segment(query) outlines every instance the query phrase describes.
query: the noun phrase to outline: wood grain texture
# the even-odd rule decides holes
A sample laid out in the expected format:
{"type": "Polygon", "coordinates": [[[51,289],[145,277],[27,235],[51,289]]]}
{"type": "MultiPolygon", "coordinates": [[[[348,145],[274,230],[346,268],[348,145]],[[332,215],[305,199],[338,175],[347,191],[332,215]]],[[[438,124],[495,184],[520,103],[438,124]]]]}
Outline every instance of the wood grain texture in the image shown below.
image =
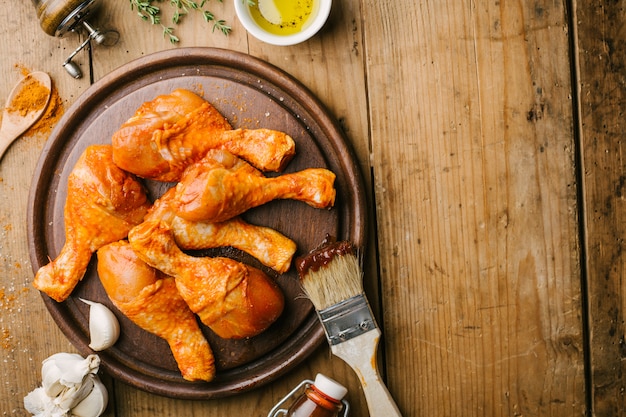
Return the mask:
{"type": "Polygon", "coordinates": [[[366,1],[363,14],[369,25],[365,31],[374,174],[389,384],[406,415],[563,415],[584,412],[583,341],[576,208],[573,129],[566,15],[563,3],[422,2],[414,5],[366,1]]]}
{"type": "Polygon", "coordinates": [[[583,2],[577,4],[578,55],[580,66],[580,101],[583,184],[585,195],[585,221],[587,257],[586,267],[588,288],[592,405],[596,416],[610,416],[623,415],[626,404],[623,393],[626,387],[624,357],[626,358],[624,314],[626,303],[624,278],[626,270],[626,260],[624,252],[624,236],[626,232],[624,194],[625,167],[623,159],[624,148],[623,137],[623,116],[626,109],[626,86],[624,78],[626,51],[626,40],[624,2],[618,2],[587,4],[583,2]]]}
{"type": "MultiPolygon", "coordinates": [[[[60,65],[81,41],[75,33],[58,40],[40,31],[31,3],[0,0],[0,99],[7,96],[23,67],[49,72],[67,108],[94,82],[129,61],[161,50],[192,46],[220,47],[257,56],[290,73],[311,90],[340,122],[361,165],[372,213],[365,272],[365,286],[383,329],[382,362],[389,388],[404,416],[621,415],[626,407],[624,396],[624,232],[622,123],[625,91],[624,72],[624,1],[582,4],[581,2],[395,1],[335,1],[328,24],[317,37],[293,47],[268,46],[247,35],[236,19],[232,2],[209,2],[211,11],[231,24],[234,31],[227,37],[215,32],[201,18],[190,16],[175,29],[182,42],[175,46],[161,36],[161,29],[141,21],[124,1],[104,0],[95,26],[116,28],[122,36],[118,45],[84,51],[74,58],[88,77],[73,81],[60,65]],[[569,54],[569,39],[574,39],[576,63],[569,54]],[[571,76],[579,76],[579,90],[573,90],[571,76]],[[579,73],[570,71],[578,61],[579,73]],[[582,331],[587,318],[590,331],[582,331]],[[589,345],[588,362],[583,350],[589,345]]],[[[58,351],[76,351],[54,323],[34,289],[28,256],[26,214],[30,180],[47,134],[27,134],[11,146],[0,165],[0,191],[9,198],[0,199],[0,377],[0,409],[8,415],[25,415],[22,397],[40,383],[40,362],[58,351]]],[[[105,376],[112,399],[105,417],[265,415],[272,405],[301,380],[321,371],[348,385],[353,417],[369,415],[355,372],[323,347],[292,372],[263,388],[221,400],[183,401],[149,394],[105,376]]]]}
{"type": "MultiPolygon", "coordinates": [[[[27,249],[25,215],[31,176],[38,158],[47,138],[46,132],[32,134],[28,132],[10,146],[0,163],[0,229],[0,375],[3,382],[0,386],[0,409],[8,415],[26,415],[22,405],[24,395],[38,386],[41,379],[40,371],[41,361],[53,353],[61,351],[73,351],[71,344],[67,341],[46,311],[38,292],[32,288],[32,275],[27,249]]],[[[40,70],[50,73],[55,87],[64,101],[64,106],[88,86],[88,80],[76,81],[67,76],[61,64],[80,42],[79,38],[72,36],[62,40],[49,37],[40,28],[31,2],[14,2],[0,1],[0,48],[2,55],[0,62],[0,101],[4,103],[12,87],[22,76],[22,68],[34,71],[40,70]]],[[[84,54],[79,54],[76,61],[83,64],[84,54]]]]}

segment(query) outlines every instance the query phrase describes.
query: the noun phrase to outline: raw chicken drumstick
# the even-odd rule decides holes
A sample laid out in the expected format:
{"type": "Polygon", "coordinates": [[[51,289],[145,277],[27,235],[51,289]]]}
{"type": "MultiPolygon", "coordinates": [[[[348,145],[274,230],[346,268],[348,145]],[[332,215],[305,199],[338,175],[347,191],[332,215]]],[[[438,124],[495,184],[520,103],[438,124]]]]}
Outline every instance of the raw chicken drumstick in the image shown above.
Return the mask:
{"type": "Polygon", "coordinates": [[[64,211],[64,223],[66,240],[58,256],[53,260],[39,269],[34,278],[34,286],[59,302],[67,298],[84,275],[93,253],[102,246],[125,238],[131,227],[141,223],[150,206],[144,189],[134,176],[118,168],[112,161],[110,145],[92,145],[85,149],[69,176],[66,200],[64,211]]]}
{"type": "Polygon", "coordinates": [[[251,224],[238,217],[217,223],[203,222],[191,222],[176,216],[172,223],[172,229],[176,242],[184,250],[197,250],[229,246],[240,250],[249,254],[266,266],[281,274],[289,270],[293,256],[297,248],[295,242],[276,231],[270,228],[251,224]]]}
{"type": "Polygon", "coordinates": [[[283,132],[267,129],[233,129],[223,116],[207,101],[188,90],[178,89],[169,94],[157,96],[154,100],[143,103],[132,117],[126,121],[112,137],[113,158],[117,166],[141,177],[168,182],[177,181],[187,165],[202,158],[209,149],[226,149],[242,157],[258,168],[264,171],[281,171],[295,154],[295,144],[292,138],[283,132]]]}
{"type": "Polygon", "coordinates": [[[98,275],[104,288],[114,305],[127,317],[141,328],[162,338],[167,341],[184,379],[192,381],[200,380],[209,381],[215,377],[215,360],[210,346],[203,334],[194,315],[178,292],[174,279],[149,266],[139,259],[127,241],[119,241],[106,245],[98,250],[98,275]]]}
{"type": "Polygon", "coordinates": [[[184,250],[196,250],[230,246],[248,253],[265,265],[280,273],[286,272],[290,267],[292,258],[297,248],[295,242],[271,228],[249,224],[239,217],[234,218],[218,223],[188,221],[176,215],[170,204],[174,195],[175,189],[171,188],[157,200],[144,220],[159,220],[170,225],[173,236],[178,246],[184,250]]]}
{"type": "Polygon", "coordinates": [[[222,257],[193,257],[182,252],[175,242],[172,232],[167,224],[157,221],[146,221],[129,231],[129,242],[139,257],[149,265],[174,278],[179,292],[192,311],[198,315],[202,322],[222,338],[240,339],[257,335],[269,327],[280,315],[284,307],[284,297],[279,287],[262,271],[231,259],[222,257]]]}
{"type": "Polygon", "coordinates": [[[204,158],[188,167],[177,185],[173,205],[178,216],[190,221],[199,221],[220,222],[241,214],[251,208],[259,206],[275,199],[292,199],[302,201],[316,208],[330,208],[334,203],[336,193],[334,186],[335,174],[328,170],[320,168],[310,168],[298,172],[285,174],[275,177],[265,177],[260,171],[227,151],[221,150],[210,150],[204,158]]]}

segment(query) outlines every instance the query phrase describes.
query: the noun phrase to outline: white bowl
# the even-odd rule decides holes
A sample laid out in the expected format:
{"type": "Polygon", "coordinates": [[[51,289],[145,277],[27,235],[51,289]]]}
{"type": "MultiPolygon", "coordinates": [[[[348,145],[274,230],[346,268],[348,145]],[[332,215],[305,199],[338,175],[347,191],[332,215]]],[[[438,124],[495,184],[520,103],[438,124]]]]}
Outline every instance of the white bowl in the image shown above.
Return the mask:
{"type": "Polygon", "coordinates": [[[238,18],[247,31],[256,38],[266,43],[274,45],[284,46],[297,44],[306,41],[316,34],[325,24],[329,16],[332,4],[332,0],[316,0],[319,4],[313,11],[305,28],[301,31],[294,34],[284,35],[279,35],[270,33],[257,24],[251,15],[247,0],[234,0],[235,10],[238,18]]]}

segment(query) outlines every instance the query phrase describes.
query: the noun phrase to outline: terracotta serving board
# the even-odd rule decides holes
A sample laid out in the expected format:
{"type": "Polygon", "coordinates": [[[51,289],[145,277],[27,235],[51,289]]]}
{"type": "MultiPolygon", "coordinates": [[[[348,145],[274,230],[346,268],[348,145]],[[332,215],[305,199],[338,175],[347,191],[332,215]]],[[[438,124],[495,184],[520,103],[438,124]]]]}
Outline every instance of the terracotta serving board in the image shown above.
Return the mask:
{"type": "MultiPolygon", "coordinates": [[[[298,246],[297,257],[318,246],[327,233],[353,242],[361,248],[366,240],[365,195],[357,163],[336,121],[316,98],[299,82],[272,65],[244,54],[213,48],[184,48],[157,53],[132,62],[114,71],[92,86],[68,110],[53,132],[38,163],[29,196],[28,231],[31,260],[34,272],[59,253],[65,241],[63,216],[68,176],[78,158],[87,146],[96,143],[109,143],[112,135],[136,110],[142,103],[176,88],[185,88],[198,93],[214,105],[235,128],[269,128],[283,131],[295,138],[297,155],[288,166],[286,173],[310,167],[326,167],[336,174],[337,197],[335,207],[330,210],[319,210],[295,201],[276,201],[248,212],[242,217],[252,223],[272,227],[294,240],[298,246]]],[[[59,304],[42,293],[43,300],[58,326],[83,355],[89,355],[88,308],[78,297],[100,302],[110,307],[119,318],[122,330],[120,339],[112,348],[100,353],[103,369],[118,379],[146,391],[175,398],[202,399],[223,397],[254,388],[273,380],[298,364],[324,341],[324,335],[311,303],[303,296],[294,266],[286,273],[278,276],[247,255],[230,247],[194,254],[200,256],[229,256],[263,269],[276,279],[285,294],[286,306],[284,313],[266,332],[254,338],[236,341],[220,339],[207,328],[203,330],[216,355],[218,375],[211,383],[194,383],[183,380],[165,341],[137,327],[112,306],[97,277],[94,258],[85,276],[68,300],[59,304]]],[[[162,194],[170,185],[146,181],[152,199],[162,194]]]]}

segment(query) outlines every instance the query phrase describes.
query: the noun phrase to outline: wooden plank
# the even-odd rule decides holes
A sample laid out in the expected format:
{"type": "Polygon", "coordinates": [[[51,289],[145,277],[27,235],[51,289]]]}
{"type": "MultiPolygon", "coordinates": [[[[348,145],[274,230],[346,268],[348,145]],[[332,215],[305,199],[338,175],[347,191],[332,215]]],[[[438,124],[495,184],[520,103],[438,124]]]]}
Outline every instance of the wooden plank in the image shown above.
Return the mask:
{"type": "Polygon", "coordinates": [[[452,415],[579,415],[585,411],[583,341],[576,205],[575,160],[566,13],[562,2],[507,3],[456,1],[429,1],[414,3],[365,1],[363,8],[367,57],[374,179],[390,389],[394,392],[405,415],[443,416],[452,415]]]}
{"type": "Polygon", "coordinates": [[[623,115],[626,108],[626,86],[624,82],[624,58],[626,51],[626,33],[624,29],[624,2],[595,4],[576,1],[576,11],[578,56],[580,69],[580,88],[581,138],[586,240],[587,257],[586,262],[588,292],[592,404],[595,417],[622,415],[626,405],[626,400],[623,395],[626,384],[625,375],[625,315],[626,303],[624,278],[626,269],[626,259],[624,253],[624,244],[626,209],[623,190],[625,177],[623,131],[623,115]]]}
{"type": "MultiPolygon", "coordinates": [[[[3,382],[0,386],[0,409],[11,415],[28,415],[23,406],[23,399],[26,394],[41,384],[41,361],[54,353],[64,351],[75,352],[73,348],[54,323],[44,306],[39,293],[31,285],[33,276],[28,254],[26,222],[27,202],[31,177],[40,154],[50,132],[46,127],[41,129],[28,131],[11,146],[0,163],[0,227],[0,364],[0,376],[3,382]]],[[[13,85],[21,78],[23,70],[44,71],[50,74],[61,101],[61,108],[66,108],[70,102],[89,86],[88,80],[75,80],[67,75],[61,64],[80,43],[80,37],[73,35],[61,40],[48,36],[41,29],[31,2],[11,2],[7,0],[0,0],[0,49],[2,56],[0,63],[0,100],[3,106],[13,85]]],[[[76,58],[77,63],[84,64],[85,54],[81,53],[76,58]]]]}

